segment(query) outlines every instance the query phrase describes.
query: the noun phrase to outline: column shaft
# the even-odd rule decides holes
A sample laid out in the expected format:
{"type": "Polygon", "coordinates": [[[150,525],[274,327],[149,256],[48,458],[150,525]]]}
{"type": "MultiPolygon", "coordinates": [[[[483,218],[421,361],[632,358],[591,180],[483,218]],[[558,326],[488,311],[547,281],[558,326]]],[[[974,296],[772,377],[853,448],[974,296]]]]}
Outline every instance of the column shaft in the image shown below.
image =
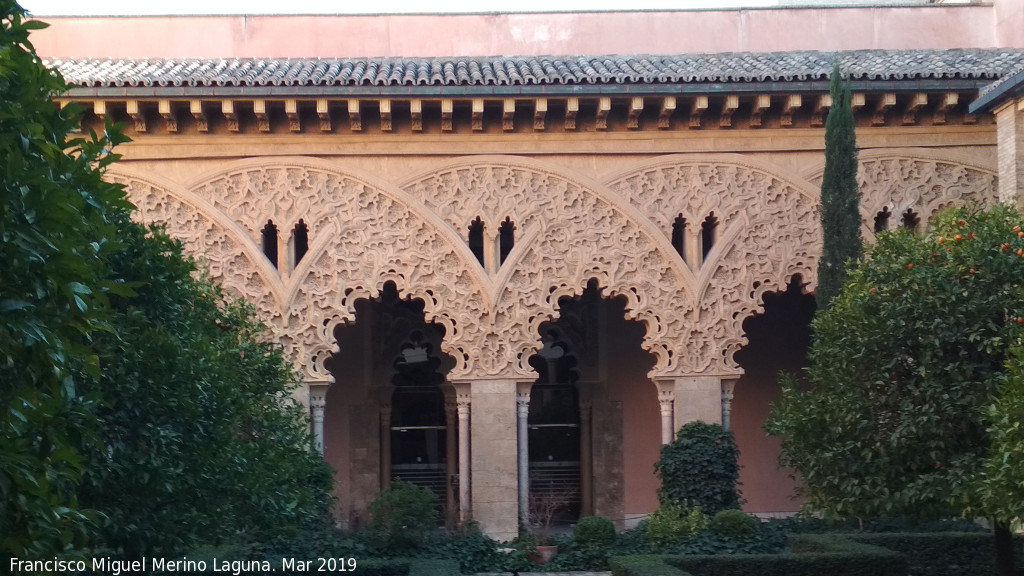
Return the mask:
{"type": "Polygon", "coordinates": [[[519,383],[517,387],[517,422],[518,444],[518,492],[519,520],[522,525],[529,525],[529,460],[528,423],[531,383],[519,383]]]}
{"type": "Polygon", "coordinates": [[[324,419],[326,403],[326,392],[328,387],[328,383],[308,383],[311,418],[312,433],[313,443],[316,450],[322,455],[324,454],[324,419]]]}
{"type": "Polygon", "coordinates": [[[463,525],[471,519],[470,466],[470,397],[467,385],[464,390],[457,390],[458,433],[459,447],[459,520],[463,525]]]}

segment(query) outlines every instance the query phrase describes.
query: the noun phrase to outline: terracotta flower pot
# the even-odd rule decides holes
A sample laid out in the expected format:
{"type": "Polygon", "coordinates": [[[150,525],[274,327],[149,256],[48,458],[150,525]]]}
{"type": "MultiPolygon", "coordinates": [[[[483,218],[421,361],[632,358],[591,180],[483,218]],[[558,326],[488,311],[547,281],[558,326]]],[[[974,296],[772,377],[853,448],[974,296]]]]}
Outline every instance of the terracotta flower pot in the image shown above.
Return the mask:
{"type": "Polygon", "coordinates": [[[544,564],[549,562],[558,554],[558,547],[553,545],[538,545],[536,548],[536,553],[532,552],[527,555],[530,560],[538,564],[544,564]]]}

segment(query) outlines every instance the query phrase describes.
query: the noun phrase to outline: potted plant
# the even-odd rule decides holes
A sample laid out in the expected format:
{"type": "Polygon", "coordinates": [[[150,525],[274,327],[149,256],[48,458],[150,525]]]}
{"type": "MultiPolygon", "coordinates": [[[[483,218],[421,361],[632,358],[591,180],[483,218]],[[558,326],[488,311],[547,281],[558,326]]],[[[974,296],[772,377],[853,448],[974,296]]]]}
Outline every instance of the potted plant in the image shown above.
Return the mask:
{"type": "Polygon", "coordinates": [[[576,501],[577,493],[576,489],[553,485],[544,490],[531,491],[529,502],[529,524],[532,535],[536,541],[536,554],[529,554],[530,559],[537,563],[541,564],[549,562],[558,552],[558,545],[552,545],[550,540],[552,521],[558,512],[568,508],[576,501]]]}

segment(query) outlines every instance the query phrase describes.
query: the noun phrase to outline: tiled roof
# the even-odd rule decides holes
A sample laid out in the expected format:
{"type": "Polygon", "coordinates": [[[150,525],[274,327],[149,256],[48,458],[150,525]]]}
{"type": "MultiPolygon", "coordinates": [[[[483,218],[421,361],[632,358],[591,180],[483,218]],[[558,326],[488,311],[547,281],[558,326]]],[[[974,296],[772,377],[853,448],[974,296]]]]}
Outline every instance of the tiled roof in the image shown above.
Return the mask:
{"type": "Polygon", "coordinates": [[[46,63],[57,68],[70,84],[82,87],[295,87],[362,86],[391,87],[597,85],[782,82],[826,80],[837,57],[843,70],[854,80],[886,80],[997,79],[1024,62],[1024,51],[1009,49],[960,49],[956,50],[873,50],[838,52],[812,51],[766,53],[734,53],[655,56],[572,56],[440,58],[238,59],[51,59],[46,63]]]}
{"type": "Polygon", "coordinates": [[[999,103],[1009,98],[1014,98],[1024,90],[1024,61],[1017,66],[1009,70],[996,81],[986,86],[980,91],[977,100],[971,104],[970,109],[971,113],[996,107],[999,103]]]}

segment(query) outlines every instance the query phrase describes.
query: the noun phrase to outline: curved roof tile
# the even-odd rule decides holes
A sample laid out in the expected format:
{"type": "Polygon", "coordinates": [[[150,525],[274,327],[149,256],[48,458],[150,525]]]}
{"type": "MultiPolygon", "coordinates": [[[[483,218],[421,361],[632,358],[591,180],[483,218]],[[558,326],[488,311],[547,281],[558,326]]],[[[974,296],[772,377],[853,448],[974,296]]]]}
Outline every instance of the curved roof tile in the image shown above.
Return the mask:
{"type": "Polygon", "coordinates": [[[805,51],[800,52],[657,55],[545,56],[538,57],[271,59],[170,59],[158,60],[102,59],[52,59],[46,63],[58,69],[70,84],[89,87],[174,86],[369,86],[448,86],[604,84],[638,84],[728,82],[774,82],[826,80],[836,59],[853,80],[971,79],[995,80],[1024,65],[1024,51],[1009,49],[960,49],[956,50],[868,50],[839,52],[805,51]]]}

